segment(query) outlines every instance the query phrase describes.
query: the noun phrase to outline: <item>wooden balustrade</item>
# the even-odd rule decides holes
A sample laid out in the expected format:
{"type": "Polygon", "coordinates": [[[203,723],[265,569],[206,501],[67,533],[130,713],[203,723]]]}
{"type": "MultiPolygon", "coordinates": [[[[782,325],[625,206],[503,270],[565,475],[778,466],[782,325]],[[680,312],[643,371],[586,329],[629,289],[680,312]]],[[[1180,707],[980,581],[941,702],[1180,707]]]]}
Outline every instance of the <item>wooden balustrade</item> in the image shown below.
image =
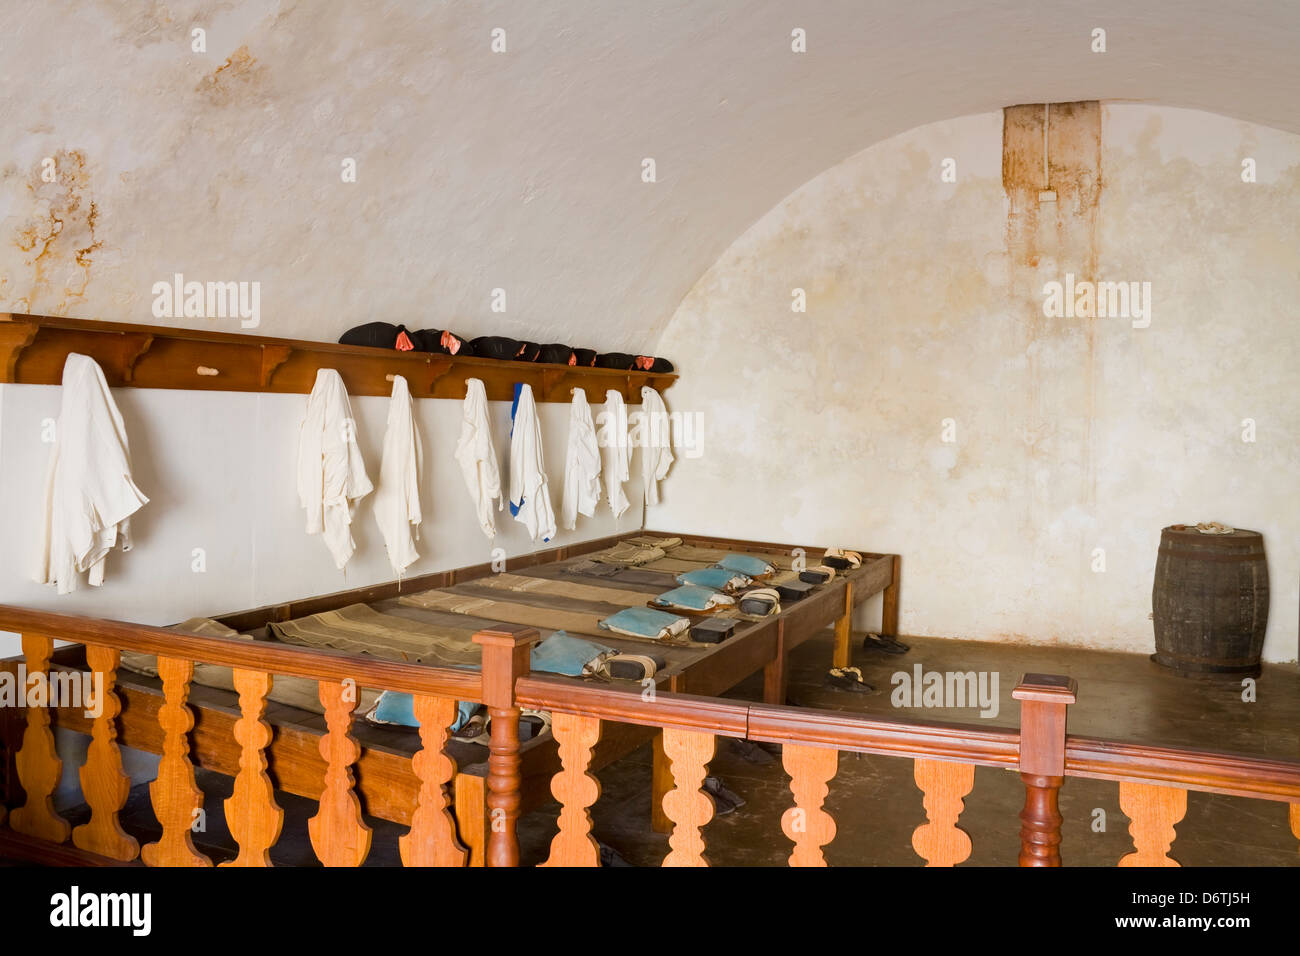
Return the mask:
{"type": "Polygon", "coordinates": [[[600,722],[597,718],[566,714],[554,714],[552,730],[558,745],[563,770],[554,777],[552,792],[562,808],[558,823],[558,832],[551,844],[549,857],[542,866],[599,866],[599,845],[591,834],[592,822],[589,809],[600,796],[600,782],[587,771],[591,761],[592,751],[600,736],[600,722]]]}
{"type": "Polygon", "coordinates": [[[48,681],[54,636],[85,643],[88,671],[102,683],[81,782],[91,817],[73,832],[51,803],[62,771],[45,705],[1,716],[18,781],[6,785],[9,829],[53,845],[71,841],[91,859],[142,860],[149,865],[211,865],[195,844],[193,826],[203,798],[195,783],[189,740],[195,717],[187,699],[195,661],[231,666],[241,715],[232,727],[240,758],[225,816],[240,850],[229,866],[266,866],[284,823],[267,764],[272,732],[264,717],[274,672],[317,679],[328,731],[319,742],[325,766],[318,812],[308,823],[312,845],[325,865],[361,865],[372,838],[352,777],[361,750],[350,733],[358,685],[412,692],[422,748],[411,761],[420,785],[409,831],[398,840],[404,865],[465,865],[468,855],[457,834],[481,825],[489,866],[517,866],[520,858],[515,829],[520,807],[519,713],[522,706],[550,710],[561,763],[551,788],[562,809],[545,866],[598,865],[591,813],[601,791],[589,768],[606,721],[659,727],[673,785],[662,801],[672,829],[664,865],[708,866],[705,829],[714,816],[713,800],[702,787],[719,735],[779,744],[793,799],[779,826],[791,843],[790,865],[824,867],[837,824],[824,807],[842,751],[909,758],[921,796],[911,845],[928,866],[954,866],[970,858],[971,838],[957,825],[978,765],[1016,770],[1026,785],[1019,858],[1024,866],[1061,865],[1058,795],[1066,776],[1115,780],[1134,844],[1119,866],[1176,866],[1172,848],[1190,789],[1286,802],[1291,830],[1300,839],[1300,763],[1074,737],[1066,735],[1066,714],[1077,692],[1072,679],[1028,674],[1012,693],[1021,703],[1021,731],[828,712],[660,692],[655,694],[529,674],[529,650],[538,633],[524,627],[487,630],[474,636],[483,649],[482,674],[384,661],[286,645],[201,636],[164,629],[0,607],[0,628],[24,627],[22,644],[28,673],[48,681]],[[122,771],[116,724],[122,706],[114,685],[123,649],[157,654],[164,695],[158,714],[163,756],[150,792],[163,833],[141,850],[119,821],[130,783],[122,771]],[[456,767],[444,751],[457,700],[483,700],[492,718],[485,814],[453,814],[449,789],[456,767]]]}
{"type": "Polygon", "coordinates": [[[782,752],[783,767],[790,776],[790,788],[795,804],[783,814],[781,822],[782,830],[795,846],[789,860],[790,866],[826,866],[822,848],[833,840],[836,834],[836,826],[832,817],[821,807],[829,791],[828,785],[838,767],[838,751],[828,748],[791,744],[784,745],[782,752]]]}
{"type": "MultiPolygon", "coordinates": [[[[26,707],[26,727],[16,761],[18,778],[26,794],[26,802],[10,814],[9,826],[20,833],[53,843],[63,843],[70,835],[70,825],[54,810],[52,797],[62,775],[62,762],[58,757],[46,702],[42,701],[41,705],[26,707]]],[[[26,662],[28,679],[38,678],[37,687],[43,685],[47,695],[49,690],[49,663],[53,650],[53,638],[43,634],[24,633],[21,642],[26,662]]]]}
{"type": "Polygon", "coordinates": [[[369,852],[371,831],[362,818],[350,771],[360,751],[349,732],[358,686],[384,686],[413,693],[423,747],[412,760],[422,785],[410,832],[398,841],[405,865],[464,865],[466,858],[447,807],[447,786],[455,767],[443,750],[458,699],[476,700],[482,696],[482,677],[471,672],[351,657],[331,651],[197,635],[166,629],[0,607],[0,628],[41,619],[49,632],[25,631],[22,642],[26,670],[44,690],[40,705],[0,711],[7,744],[17,735],[13,727],[21,720],[21,741],[12,760],[17,778],[4,794],[23,793],[23,803],[10,813],[0,805],[0,821],[19,833],[58,846],[71,839],[82,856],[63,854],[57,858],[83,863],[106,859],[128,862],[138,858],[149,866],[209,866],[213,862],[193,842],[204,807],[189,750],[195,715],[187,702],[196,660],[231,667],[241,713],[232,730],[240,749],[239,770],[224,808],[229,828],[239,847],[238,856],[223,866],[267,866],[283,825],[283,812],[276,803],[266,755],[273,731],[264,716],[275,669],[297,676],[329,675],[338,679],[318,681],[329,731],[320,741],[326,768],[318,814],[307,823],[313,846],[325,865],[359,865],[369,852]],[[142,848],[121,826],[120,813],[129,791],[116,732],[122,702],[115,690],[121,649],[156,653],[164,697],[156,715],[162,738],[162,757],[149,793],[162,835],[142,848]],[[96,698],[83,700],[86,709],[98,712],[91,725],[91,742],[79,777],[91,818],[73,831],[53,807],[52,797],[63,772],[50,723],[51,665],[54,637],[84,641],[88,673],[96,698]]]}
{"type": "Polygon", "coordinates": [[[1185,814],[1187,805],[1187,792],[1180,788],[1119,781],[1119,801],[1121,809],[1131,820],[1129,830],[1134,842],[1135,852],[1123,856],[1117,864],[1122,867],[1164,867],[1180,865],[1168,855],[1176,836],[1175,826],[1185,814]]]}
{"type": "Polygon", "coordinates": [[[972,851],[972,840],[957,824],[965,799],[974,787],[974,764],[917,759],[914,766],[914,780],[923,793],[927,822],[913,832],[912,845],[917,854],[931,867],[952,867],[966,860],[972,851]]]}
{"type": "Polygon", "coordinates": [[[321,739],[320,752],[326,761],[325,788],[321,796],[318,813],[309,820],[310,839],[317,856],[325,866],[361,866],[369,852],[373,830],[364,823],[360,803],[355,793],[351,767],[360,756],[360,748],[349,732],[356,703],[357,687],[343,683],[322,681],[319,685],[319,698],[324,708],[328,733],[321,739]]]}
{"type": "Polygon", "coordinates": [[[152,803],[162,829],[160,841],[142,847],[141,858],[149,866],[211,866],[212,860],[194,847],[192,835],[203,811],[203,795],[196,784],[193,764],[190,759],[188,734],[194,725],[193,713],[187,705],[188,692],[194,669],[193,661],[161,656],[157,660],[159,676],[163,683],[164,703],[157,716],[164,733],[163,753],[156,778],[150,785],[152,803]]]}
{"type": "Polygon", "coordinates": [[[224,802],[227,821],[240,849],[236,858],[221,865],[240,867],[263,867],[271,865],[269,852],[278,840],[283,824],[283,812],[275,801],[273,786],[267,771],[266,749],[272,738],[272,729],[264,719],[267,697],[273,684],[273,676],[263,672],[235,669],[232,680],[239,695],[241,716],[235,727],[235,735],[241,747],[240,768],[235,780],[232,796],[224,802]]]}
{"type": "Polygon", "coordinates": [[[139,843],[122,829],[119,814],[129,795],[130,779],[123,770],[120,749],[116,743],[117,732],[116,719],[122,706],[114,690],[117,670],[120,663],[120,652],[112,648],[88,645],[86,649],[87,663],[99,686],[100,700],[96,702],[99,715],[95,719],[86,761],[80,772],[80,779],[85,802],[91,809],[91,820],[72,831],[73,843],[82,850],[121,861],[133,861],[140,853],[139,843]]]}

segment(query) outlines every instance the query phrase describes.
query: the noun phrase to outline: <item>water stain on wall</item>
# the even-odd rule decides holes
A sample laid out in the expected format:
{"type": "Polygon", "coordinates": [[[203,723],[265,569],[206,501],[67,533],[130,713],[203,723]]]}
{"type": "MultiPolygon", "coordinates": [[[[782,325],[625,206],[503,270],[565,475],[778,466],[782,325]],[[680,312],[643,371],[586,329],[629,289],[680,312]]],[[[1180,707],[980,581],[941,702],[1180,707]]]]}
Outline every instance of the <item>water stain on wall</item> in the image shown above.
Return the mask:
{"type": "MultiPolygon", "coordinates": [[[[1040,456],[1059,454],[1062,442],[1081,450],[1085,472],[1080,498],[1095,504],[1096,484],[1092,431],[1096,408],[1096,320],[1091,318],[1052,318],[1044,315],[1044,285],[1049,282],[1096,281],[1098,262],[1098,212],[1101,194],[1101,110],[1098,101],[1019,105],[1004,109],[1002,178],[1008,204],[1006,238],[1010,269],[1010,297],[1013,310],[1023,317],[1023,343],[1027,360],[1028,431],[1026,439],[1030,468],[1040,456]],[[1045,192],[1056,194],[1054,200],[1043,197],[1045,192]]],[[[1046,502],[1039,519],[1057,510],[1054,502],[1046,502]]]]}
{"type": "Polygon", "coordinates": [[[21,278],[14,282],[14,294],[19,296],[9,304],[13,310],[65,314],[72,304],[83,299],[91,277],[95,254],[104,244],[97,234],[99,209],[94,199],[87,159],[80,149],[57,151],[33,164],[24,187],[30,210],[10,241],[24,256],[24,266],[31,271],[25,283],[21,278]]]}
{"type": "Polygon", "coordinates": [[[249,97],[261,84],[266,69],[250,53],[247,46],[241,46],[230,55],[221,66],[202,79],[196,87],[196,91],[211,105],[220,107],[249,97]]]}

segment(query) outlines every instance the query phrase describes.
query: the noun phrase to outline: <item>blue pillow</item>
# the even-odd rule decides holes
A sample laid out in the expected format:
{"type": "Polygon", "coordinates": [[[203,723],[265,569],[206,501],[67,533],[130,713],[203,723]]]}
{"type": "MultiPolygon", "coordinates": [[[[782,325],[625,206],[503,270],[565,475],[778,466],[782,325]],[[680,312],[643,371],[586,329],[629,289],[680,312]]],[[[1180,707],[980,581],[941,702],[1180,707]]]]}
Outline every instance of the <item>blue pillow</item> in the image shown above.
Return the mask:
{"type": "Polygon", "coordinates": [[[573,637],[561,630],[553,632],[550,636],[532,648],[530,656],[530,668],[535,671],[576,677],[583,675],[585,665],[602,654],[614,652],[615,648],[573,637]]]}
{"type": "Polygon", "coordinates": [[[737,586],[743,586],[749,583],[748,576],[732,570],[720,567],[712,567],[695,569],[677,576],[676,580],[678,584],[700,586],[722,591],[736,578],[744,579],[737,582],[737,586]]]}
{"type": "MultiPolygon", "coordinates": [[[[654,599],[654,603],[660,606],[702,611],[712,606],[721,595],[719,591],[705,587],[689,585],[684,585],[659,595],[654,599]]],[[[723,603],[731,603],[731,598],[724,598],[723,603]]]]}
{"type": "MultiPolygon", "coordinates": [[[[367,717],[372,723],[419,727],[419,722],[414,715],[412,694],[389,691],[384,691],[367,717]]],[[[459,701],[457,705],[457,716],[450,728],[451,732],[458,731],[482,705],[474,702],[459,701]]]]}
{"type": "Polygon", "coordinates": [[[750,576],[755,577],[772,572],[774,569],[772,565],[760,558],[750,555],[728,554],[718,561],[716,567],[723,568],[750,576]]]}
{"type": "Polygon", "coordinates": [[[681,633],[689,627],[689,619],[647,607],[629,607],[597,623],[600,628],[619,633],[656,639],[681,633]]]}

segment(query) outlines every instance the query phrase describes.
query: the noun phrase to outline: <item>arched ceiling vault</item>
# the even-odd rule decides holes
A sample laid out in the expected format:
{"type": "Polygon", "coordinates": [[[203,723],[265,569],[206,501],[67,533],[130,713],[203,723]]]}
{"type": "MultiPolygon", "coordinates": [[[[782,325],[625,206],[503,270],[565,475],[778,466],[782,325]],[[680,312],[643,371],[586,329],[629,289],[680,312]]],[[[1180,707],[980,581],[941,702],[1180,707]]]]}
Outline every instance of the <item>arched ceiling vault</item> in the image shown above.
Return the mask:
{"type": "Polygon", "coordinates": [[[345,327],[371,319],[650,352],[682,297],[734,238],[808,178],[870,145],[917,125],[1017,103],[1090,99],[1138,101],[1197,108],[1300,133],[1299,4],[1286,2],[986,0],[867,2],[860,0],[697,0],[299,4],[285,2],[27,3],[5,0],[2,127],[11,149],[1,183],[3,307],[149,323],[149,283],[178,269],[197,279],[261,279],[264,334],[333,340],[345,327]],[[83,292],[74,296],[34,268],[14,238],[33,215],[23,189],[43,152],[58,148],[82,154],[100,213],[83,292]],[[358,160],[358,182],[341,184],[338,166],[346,156],[358,160]],[[207,29],[207,53],[190,53],[188,37],[196,25],[207,29]],[[1091,52],[1091,30],[1106,30],[1107,53],[1091,52]],[[506,313],[490,311],[493,288],[506,289],[506,313]],[[806,30],[807,53],[790,51],[793,29],[806,30]],[[657,183],[640,180],[644,158],[655,159],[657,183]],[[494,28],[505,30],[506,53],[489,50],[494,28]]]}

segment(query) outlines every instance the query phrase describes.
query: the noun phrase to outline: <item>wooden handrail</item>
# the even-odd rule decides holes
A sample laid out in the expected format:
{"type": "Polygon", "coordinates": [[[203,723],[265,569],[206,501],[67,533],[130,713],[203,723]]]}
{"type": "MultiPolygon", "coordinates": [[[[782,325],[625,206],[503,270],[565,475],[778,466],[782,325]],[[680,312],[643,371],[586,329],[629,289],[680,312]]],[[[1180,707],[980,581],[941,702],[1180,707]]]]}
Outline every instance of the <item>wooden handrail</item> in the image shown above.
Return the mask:
{"type": "MultiPolygon", "coordinates": [[[[1020,733],[953,722],[911,720],[796,707],[755,704],[660,691],[646,699],[641,692],[534,675],[517,681],[516,698],[525,706],[611,721],[676,730],[687,730],[780,744],[801,744],[854,752],[954,761],[1013,770],[1020,765],[1020,733]]],[[[1234,754],[1070,736],[1066,738],[1065,776],[1165,784],[1201,791],[1285,801],[1300,801],[1300,762],[1234,754]]]]}
{"type": "Polygon", "coordinates": [[[482,700],[482,677],[479,671],[453,669],[360,656],[339,651],[252,640],[201,635],[160,627],[0,605],[0,629],[23,634],[40,634],[60,640],[185,659],[191,661],[329,681],[353,680],[361,686],[477,702],[482,700]]]}
{"type": "Polygon", "coordinates": [[[1070,776],[1171,785],[1204,792],[1292,802],[1300,801],[1300,762],[1228,753],[1120,742],[1069,735],[1066,740],[1066,774],[1070,776]]]}
{"type": "Polygon", "coordinates": [[[667,729],[702,731],[721,736],[743,737],[747,734],[749,706],[743,703],[656,690],[652,696],[644,696],[640,688],[623,690],[606,685],[579,685],[570,680],[538,676],[519,679],[516,685],[516,698],[521,704],[538,709],[556,710],[568,714],[667,729]]]}
{"type": "Polygon", "coordinates": [[[762,742],[808,744],[855,752],[957,761],[1006,769],[1016,768],[1019,758],[1020,738],[1018,732],[951,722],[923,722],[891,717],[867,717],[859,714],[770,705],[751,705],[749,709],[749,739],[762,742]]]}

